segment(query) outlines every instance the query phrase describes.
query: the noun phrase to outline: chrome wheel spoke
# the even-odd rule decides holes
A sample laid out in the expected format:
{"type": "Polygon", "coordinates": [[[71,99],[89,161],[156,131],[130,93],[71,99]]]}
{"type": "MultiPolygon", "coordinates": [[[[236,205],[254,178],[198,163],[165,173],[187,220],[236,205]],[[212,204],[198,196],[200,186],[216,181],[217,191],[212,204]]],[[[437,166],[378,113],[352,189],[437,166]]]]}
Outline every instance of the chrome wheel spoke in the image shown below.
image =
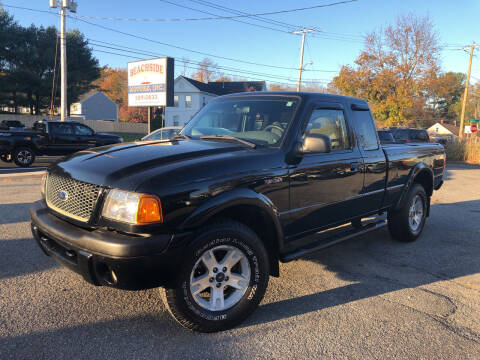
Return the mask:
{"type": "Polygon", "coordinates": [[[209,280],[210,276],[207,272],[206,274],[196,278],[192,279],[190,287],[191,287],[192,295],[196,295],[203,291],[211,286],[211,284],[209,280]]]}
{"type": "Polygon", "coordinates": [[[225,266],[229,268],[230,269],[236,265],[241,259],[244,256],[238,250],[234,249],[233,249],[229,251],[228,251],[222,260],[220,264],[221,266],[225,266]]]}
{"type": "Polygon", "coordinates": [[[212,250],[207,250],[209,251],[205,252],[201,258],[201,259],[203,263],[207,268],[207,269],[211,271],[212,269],[218,265],[215,257],[212,250]]]}
{"type": "Polygon", "coordinates": [[[230,280],[226,283],[230,286],[236,289],[241,290],[245,289],[248,285],[248,279],[244,278],[243,276],[239,274],[235,274],[231,273],[229,279],[230,280]]]}
{"type": "Polygon", "coordinates": [[[225,300],[224,295],[224,291],[223,287],[218,288],[214,287],[212,287],[210,297],[210,304],[211,310],[222,310],[224,307],[224,302],[225,300]]]}

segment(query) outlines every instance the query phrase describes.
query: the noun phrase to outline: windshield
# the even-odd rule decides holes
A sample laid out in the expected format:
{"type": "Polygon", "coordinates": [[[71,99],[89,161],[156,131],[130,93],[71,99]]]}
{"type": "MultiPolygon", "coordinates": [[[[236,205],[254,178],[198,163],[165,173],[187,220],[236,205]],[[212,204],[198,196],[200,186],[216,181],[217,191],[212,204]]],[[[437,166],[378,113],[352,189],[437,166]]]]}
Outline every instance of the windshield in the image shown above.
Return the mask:
{"type": "Polygon", "coordinates": [[[195,139],[198,139],[205,136],[226,135],[250,142],[256,145],[265,146],[278,146],[280,143],[288,126],[292,120],[299,101],[298,98],[253,97],[234,98],[211,102],[202,109],[185,127],[181,133],[195,139]]]}

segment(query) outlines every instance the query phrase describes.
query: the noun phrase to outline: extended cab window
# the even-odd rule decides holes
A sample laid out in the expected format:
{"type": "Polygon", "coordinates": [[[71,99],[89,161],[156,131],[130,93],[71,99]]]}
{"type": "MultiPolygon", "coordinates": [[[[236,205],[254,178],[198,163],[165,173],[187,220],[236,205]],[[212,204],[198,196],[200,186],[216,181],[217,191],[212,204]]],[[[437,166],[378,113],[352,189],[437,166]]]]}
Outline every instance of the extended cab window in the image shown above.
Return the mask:
{"type": "Polygon", "coordinates": [[[355,126],[357,130],[356,132],[359,144],[363,150],[376,150],[380,147],[378,146],[377,133],[373,119],[371,116],[370,111],[357,111],[353,110],[354,116],[355,126]]]}
{"type": "Polygon", "coordinates": [[[341,150],[350,148],[350,143],[344,117],[342,110],[328,109],[314,109],[307,124],[305,131],[305,134],[310,133],[314,133],[327,135],[330,138],[332,150],[341,150]]]}

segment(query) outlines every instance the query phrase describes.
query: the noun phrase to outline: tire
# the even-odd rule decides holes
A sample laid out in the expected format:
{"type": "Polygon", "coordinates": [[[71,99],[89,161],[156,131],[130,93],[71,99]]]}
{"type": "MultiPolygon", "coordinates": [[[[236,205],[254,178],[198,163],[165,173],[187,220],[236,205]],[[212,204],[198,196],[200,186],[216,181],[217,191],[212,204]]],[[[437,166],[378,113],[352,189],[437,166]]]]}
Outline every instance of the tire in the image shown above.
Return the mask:
{"type": "Polygon", "coordinates": [[[255,310],[265,294],[269,278],[269,259],[263,244],[256,234],[246,226],[238,222],[226,220],[202,229],[187,251],[185,260],[174,283],[173,288],[162,289],[162,297],[166,307],[176,320],[184,327],[201,332],[213,332],[226,330],[234,327],[243,321],[255,310]],[[196,284],[194,279],[201,279],[196,284]]]}
{"type": "Polygon", "coordinates": [[[10,154],[1,154],[0,156],[0,160],[4,162],[8,163],[12,162],[12,159],[10,154]]]}
{"type": "Polygon", "coordinates": [[[388,226],[391,236],[398,241],[405,242],[413,242],[419,237],[424,227],[427,213],[427,195],[422,185],[414,183],[408,193],[404,204],[402,208],[396,211],[390,210],[388,213],[388,226]]]}
{"type": "Polygon", "coordinates": [[[27,147],[19,147],[14,150],[13,155],[13,160],[17,166],[22,167],[29,167],[35,160],[35,154],[33,150],[31,148],[27,147]]]}

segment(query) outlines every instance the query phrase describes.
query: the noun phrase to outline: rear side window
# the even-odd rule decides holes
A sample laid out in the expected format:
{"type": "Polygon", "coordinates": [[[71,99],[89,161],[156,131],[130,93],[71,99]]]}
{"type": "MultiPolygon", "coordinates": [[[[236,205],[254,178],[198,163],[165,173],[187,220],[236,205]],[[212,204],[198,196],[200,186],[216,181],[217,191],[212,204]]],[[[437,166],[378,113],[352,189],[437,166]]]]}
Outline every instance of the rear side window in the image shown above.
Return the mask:
{"type": "Polygon", "coordinates": [[[378,143],[377,136],[377,132],[374,123],[373,119],[369,111],[361,111],[353,110],[354,117],[355,121],[355,128],[357,129],[356,133],[359,144],[363,150],[375,150],[379,148],[378,143]]]}
{"type": "Polygon", "coordinates": [[[404,141],[408,139],[409,137],[409,132],[411,132],[407,129],[408,130],[402,129],[398,129],[400,130],[395,130],[393,133],[395,139],[397,140],[404,141]]]}
{"type": "Polygon", "coordinates": [[[312,133],[323,134],[329,136],[331,143],[331,149],[334,150],[350,149],[350,143],[343,113],[341,110],[327,109],[314,109],[306,128],[305,133],[312,133]]]}

